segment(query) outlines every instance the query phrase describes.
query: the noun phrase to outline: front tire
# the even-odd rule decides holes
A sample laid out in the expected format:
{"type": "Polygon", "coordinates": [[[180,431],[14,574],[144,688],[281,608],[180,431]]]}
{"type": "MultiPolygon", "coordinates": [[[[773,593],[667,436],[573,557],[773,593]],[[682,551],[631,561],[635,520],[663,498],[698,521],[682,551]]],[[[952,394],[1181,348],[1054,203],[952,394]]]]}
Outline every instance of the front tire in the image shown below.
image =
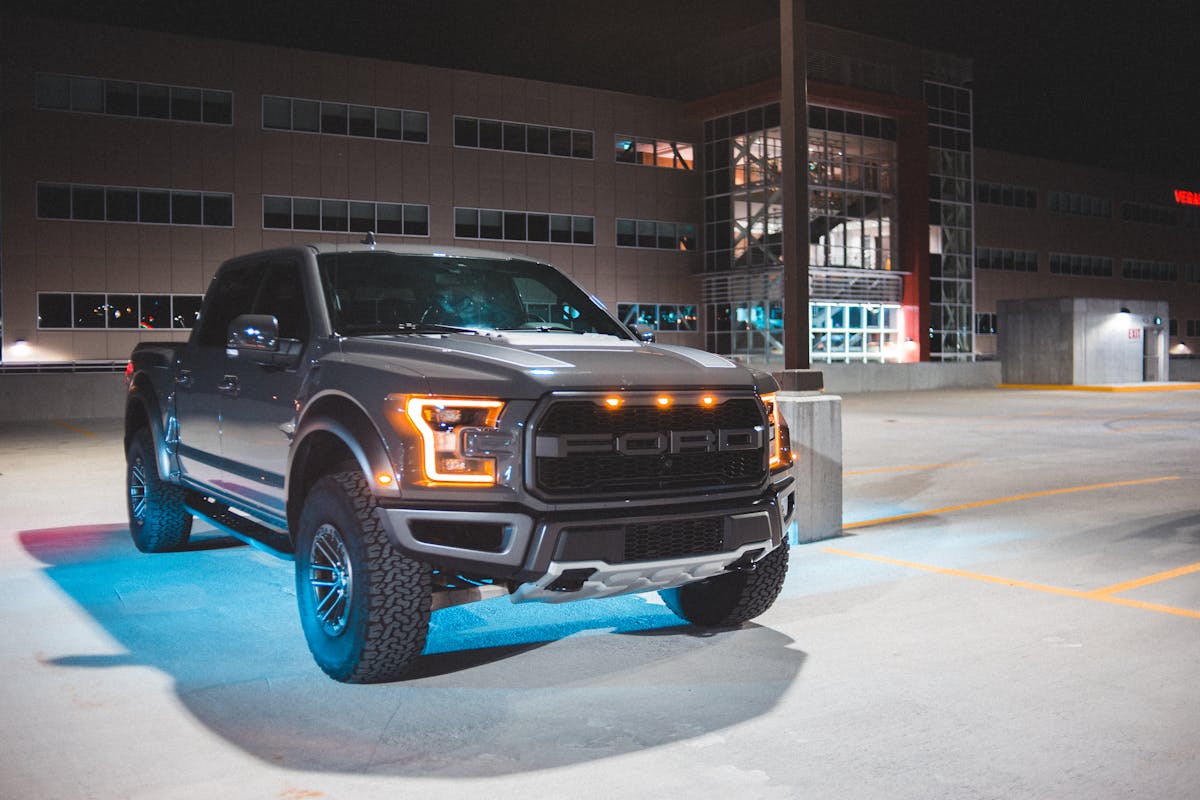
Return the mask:
{"type": "Polygon", "coordinates": [[[182,487],[162,481],[158,471],[152,434],[148,428],[142,427],[130,439],[127,451],[127,506],[130,534],[135,545],[140,551],[153,553],[179,550],[187,544],[192,526],[192,515],[185,506],[185,491],[182,487]]]}
{"type": "Polygon", "coordinates": [[[313,486],[302,508],[295,542],[297,599],[301,625],[315,662],[333,679],[348,683],[378,683],[398,680],[424,649],[429,624],[432,592],[430,566],[405,556],[392,545],[384,527],[375,498],[360,472],[343,472],[321,478],[313,486]]]}
{"type": "Polygon", "coordinates": [[[662,600],[677,616],[698,626],[715,628],[736,627],[762,614],[774,603],[781,591],[786,577],[789,552],[788,542],[784,541],[781,545],[756,563],[753,571],[729,573],[660,592],[662,600]]]}

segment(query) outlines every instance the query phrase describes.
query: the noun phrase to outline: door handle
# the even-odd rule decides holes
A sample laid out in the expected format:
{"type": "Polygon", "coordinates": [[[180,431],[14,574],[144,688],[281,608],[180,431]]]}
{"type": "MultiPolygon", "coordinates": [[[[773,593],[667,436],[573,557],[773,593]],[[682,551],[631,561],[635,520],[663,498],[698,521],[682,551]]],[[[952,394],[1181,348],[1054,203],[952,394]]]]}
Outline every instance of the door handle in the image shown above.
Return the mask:
{"type": "Polygon", "coordinates": [[[239,394],[239,378],[235,375],[225,375],[217,387],[218,391],[224,395],[235,397],[239,394]]]}

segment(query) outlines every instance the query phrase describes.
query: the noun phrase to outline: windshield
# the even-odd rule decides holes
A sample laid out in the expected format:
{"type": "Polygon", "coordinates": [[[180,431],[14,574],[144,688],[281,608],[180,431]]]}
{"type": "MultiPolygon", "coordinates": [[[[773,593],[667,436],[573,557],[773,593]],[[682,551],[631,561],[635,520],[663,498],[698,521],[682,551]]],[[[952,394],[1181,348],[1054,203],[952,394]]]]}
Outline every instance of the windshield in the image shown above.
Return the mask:
{"type": "Polygon", "coordinates": [[[318,255],[318,266],[334,332],[346,335],[394,332],[452,331],[456,329],[537,330],[608,334],[630,339],[630,334],[575,284],[550,266],[530,261],[432,255],[400,254],[381,251],[375,252],[326,253],[318,255]]]}

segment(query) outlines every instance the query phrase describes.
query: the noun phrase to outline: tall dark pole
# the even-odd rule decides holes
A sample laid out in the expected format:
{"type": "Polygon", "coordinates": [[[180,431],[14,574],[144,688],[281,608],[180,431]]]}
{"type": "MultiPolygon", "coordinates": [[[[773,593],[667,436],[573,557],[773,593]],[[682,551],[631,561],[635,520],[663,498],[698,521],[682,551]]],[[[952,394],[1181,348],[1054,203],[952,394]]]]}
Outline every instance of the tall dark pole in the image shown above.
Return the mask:
{"type": "Polygon", "coordinates": [[[781,62],[782,175],[784,294],[784,365],[787,370],[810,369],[809,261],[809,220],[805,5],[804,0],[780,0],[781,62]]]}

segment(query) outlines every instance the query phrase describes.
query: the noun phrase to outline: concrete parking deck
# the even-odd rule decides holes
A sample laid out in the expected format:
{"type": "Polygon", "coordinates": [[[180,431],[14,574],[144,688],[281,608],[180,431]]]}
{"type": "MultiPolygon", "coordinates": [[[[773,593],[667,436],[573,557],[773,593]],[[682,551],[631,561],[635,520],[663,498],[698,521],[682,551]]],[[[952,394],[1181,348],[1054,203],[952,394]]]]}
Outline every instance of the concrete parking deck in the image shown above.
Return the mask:
{"type": "Polygon", "coordinates": [[[124,521],[119,421],[82,419],[0,425],[0,579],[3,583],[0,796],[18,798],[369,798],[742,796],[760,798],[1195,798],[1200,776],[1200,392],[1114,393],[972,390],[847,396],[843,406],[845,537],[795,547],[785,596],[753,625],[709,635],[682,625],[651,595],[550,607],[495,600],[436,612],[428,650],[413,678],[400,683],[366,687],[335,684],[312,665],[297,623],[290,564],[199,527],[187,552],[150,556],[133,550],[124,521]]]}

